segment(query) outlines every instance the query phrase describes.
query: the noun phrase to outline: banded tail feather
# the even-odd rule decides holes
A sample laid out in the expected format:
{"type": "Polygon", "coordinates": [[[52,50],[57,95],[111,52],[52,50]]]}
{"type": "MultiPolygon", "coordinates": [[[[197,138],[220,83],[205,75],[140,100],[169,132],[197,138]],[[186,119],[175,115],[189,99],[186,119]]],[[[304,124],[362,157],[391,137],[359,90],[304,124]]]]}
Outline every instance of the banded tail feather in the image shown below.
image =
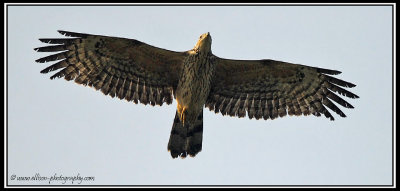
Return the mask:
{"type": "Polygon", "coordinates": [[[168,145],[168,149],[171,153],[171,156],[174,158],[180,157],[184,158],[188,155],[194,157],[197,153],[201,151],[202,147],[203,127],[203,112],[202,110],[194,123],[187,123],[186,121],[184,125],[180,120],[178,112],[177,111],[174,120],[168,145]]]}

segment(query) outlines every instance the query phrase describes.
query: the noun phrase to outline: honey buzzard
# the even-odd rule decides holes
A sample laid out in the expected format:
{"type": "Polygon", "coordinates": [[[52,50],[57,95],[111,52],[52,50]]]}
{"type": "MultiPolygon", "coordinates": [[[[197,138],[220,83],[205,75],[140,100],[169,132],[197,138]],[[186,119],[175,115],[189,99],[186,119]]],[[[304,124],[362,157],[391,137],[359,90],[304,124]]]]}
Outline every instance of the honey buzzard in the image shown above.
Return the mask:
{"type": "Polygon", "coordinates": [[[352,88],[354,84],[332,77],[342,72],[338,71],[266,59],[262,60],[236,60],[220,58],[212,54],[211,47],[212,40],[209,33],[202,34],[194,48],[184,52],[177,52],[155,47],[134,39],[122,38],[63,31],[58,32],[71,38],[43,38],[38,40],[52,45],[33,49],[40,52],[57,52],[52,55],[41,58],[35,61],[41,63],[52,61],[59,61],[40,71],[46,73],[60,69],[50,79],[61,78],[100,90],[106,95],[144,104],[155,105],[171,104],[174,97],[178,103],[169,141],[168,148],[173,158],[191,156],[195,156],[202,148],[203,120],[203,106],[223,115],[243,117],[268,120],[289,115],[309,115],[322,116],[334,120],[327,107],[342,117],[347,117],[335,103],[347,108],[354,107],[336,94],[352,98],[360,97],[341,87],[352,88]]]}

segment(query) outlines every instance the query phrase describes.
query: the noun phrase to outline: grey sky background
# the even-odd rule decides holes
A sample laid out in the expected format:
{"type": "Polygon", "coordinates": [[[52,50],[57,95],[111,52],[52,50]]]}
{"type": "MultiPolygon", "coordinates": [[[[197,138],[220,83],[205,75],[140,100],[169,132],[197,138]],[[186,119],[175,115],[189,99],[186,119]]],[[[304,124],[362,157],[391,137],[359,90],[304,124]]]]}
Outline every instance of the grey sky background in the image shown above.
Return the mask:
{"type": "MultiPolygon", "coordinates": [[[[173,185],[203,184],[262,185],[391,185],[392,174],[392,8],[388,6],[230,6],[163,6],[116,6],[112,7],[98,6],[67,7],[53,6],[8,7],[8,184],[49,184],[48,181],[11,181],[10,176],[34,176],[37,172],[42,176],[62,175],[67,176],[94,176],[96,181],[82,182],[82,184],[173,185]],[[330,121],[324,117],[286,117],[267,121],[223,116],[204,109],[203,150],[194,158],[172,159],[166,149],[176,108],[176,100],[173,104],[153,107],[135,104],[105,96],[99,91],[60,79],[50,80],[50,74],[45,75],[38,73],[50,63],[35,63],[34,60],[50,54],[34,52],[33,48],[47,45],[40,42],[37,38],[64,37],[56,32],[60,29],[76,32],[131,38],[162,48],[178,51],[192,49],[201,33],[210,32],[213,39],[212,49],[214,54],[220,57],[236,59],[272,59],[342,71],[338,78],[354,83],[356,87],[349,90],[359,95],[360,99],[343,98],[353,105],[356,109],[347,109],[339,106],[348,117],[342,118],[334,113],[335,121],[330,121]]],[[[52,181],[51,185],[62,184],[52,181]]]]}

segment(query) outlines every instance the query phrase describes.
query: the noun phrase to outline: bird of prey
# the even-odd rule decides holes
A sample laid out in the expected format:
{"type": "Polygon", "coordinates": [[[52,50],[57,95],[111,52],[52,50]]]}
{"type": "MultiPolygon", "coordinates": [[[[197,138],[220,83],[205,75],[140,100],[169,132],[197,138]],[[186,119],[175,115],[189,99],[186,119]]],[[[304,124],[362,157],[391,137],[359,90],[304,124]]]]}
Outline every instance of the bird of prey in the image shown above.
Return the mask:
{"type": "Polygon", "coordinates": [[[43,38],[38,40],[52,45],[33,49],[40,52],[58,52],[35,61],[41,63],[52,61],[59,61],[40,71],[46,73],[61,69],[49,78],[61,78],[100,90],[106,95],[142,104],[156,105],[171,104],[175,97],[177,104],[177,108],[168,145],[168,149],[173,158],[190,156],[194,157],[202,148],[203,124],[203,106],[223,115],[245,117],[268,120],[289,115],[309,115],[322,116],[334,120],[328,108],[342,117],[347,117],[335,103],[347,108],[354,107],[336,94],[352,98],[360,98],[344,88],[356,87],[354,84],[332,77],[342,72],[339,71],[267,59],[261,60],[236,60],[221,58],[213,54],[211,50],[212,39],[209,33],[202,34],[193,49],[183,52],[172,51],[156,47],[134,39],[70,32],[58,30],[58,32],[70,38],[43,38]]]}

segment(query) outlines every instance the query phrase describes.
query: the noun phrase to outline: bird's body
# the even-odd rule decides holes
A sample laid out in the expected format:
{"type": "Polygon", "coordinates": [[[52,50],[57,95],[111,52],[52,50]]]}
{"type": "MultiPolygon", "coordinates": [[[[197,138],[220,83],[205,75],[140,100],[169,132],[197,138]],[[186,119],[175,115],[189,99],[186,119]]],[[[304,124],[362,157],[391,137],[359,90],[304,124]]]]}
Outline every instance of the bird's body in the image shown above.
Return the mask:
{"type": "Polygon", "coordinates": [[[177,110],[181,117],[180,118],[183,122],[187,121],[192,122],[195,120],[202,109],[203,108],[210,91],[211,86],[211,82],[214,75],[215,65],[215,58],[213,54],[212,56],[211,50],[203,50],[199,46],[197,50],[196,47],[194,49],[188,52],[188,56],[184,59],[182,67],[182,71],[180,76],[178,85],[176,91],[176,99],[178,103],[178,106],[177,110]]]}
{"type": "MultiPolygon", "coordinates": [[[[197,143],[200,148],[196,148],[200,151],[201,150],[202,136],[202,116],[203,108],[210,91],[212,79],[214,75],[215,65],[215,57],[211,52],[211,47],[206,45],[211,43],[211,38],[208,33],[202,35],[199,41],[192,51],[188,51],[188,56],[184,59],[178,85],[176,91],[175,95],[177,103],[177,114],[180,121],[174,121],[173,127],[176,131],[172,131],[170,141],[168,148],[171,152],[179,154],[185,150],[193,150],[188,147],[197,143]],[[188,129],[188,132],[193,132],[197,129],[197,134],[191,135],[188,133],[183,133],[181,137],[175,137],[173,133],[180,134],[188,129]],[[193,143],[192,138],[197,142],[193,143]]],[[[193,156],[197,153],[191,152],[187,152],[193,156]]]]}
{"type": "Polygon", "coordinates": [[[271,60],[233,60],[220,58],[212,54],[211,47],[211,37],[208,32],[202,35],[193,49],[183,52],[177,52],[155,47],[133,39],[120,38],[62,31],[58,31],[62,34],[77,38],[53,39],[39,39],[43,42],[59,45],[36,48],[35,50],[42,52],[65,51],[36,60],[42,62],[61,60],[40,71],[45,73],[55,70],[62,69],[50,78],[63,77],[67,80],[73,80],[77,83],[100,90],[106,95],[138,103],[154,105],[171,104],[174,96],[177,102],[177,109],[172,128],[168,148],[173,158],[178,157],[195,156],[202,148],[203,124],[203,106],[223,115],[243,117],[247,114],[249,118],[264,119],[273,119],[290,115],[313,115],[318,116],[325,115],[328,119],[335,120],[326,107],[343,117],[347,117],[332,101],[337,103],[346,108],[354,108],[348,102],[337,96],[334,92],[350,98],[358,98],[358,96],[340,87],[354,87],[354,84],[329,76],[339,74],[339,71],[319,68],[271,60]]]}
{"type": "Polygon", "coordinates": [[[189,56],[185,60],[183,64],[183,70],[176,90],[177,110],[180,116],[181,121],[185,122],[193,122],[203,108],[210,91],[211,85],[211,80],[214,74],[215,64],[210,56],[199,54],[201,53],[194,53],[189,56]]]}

